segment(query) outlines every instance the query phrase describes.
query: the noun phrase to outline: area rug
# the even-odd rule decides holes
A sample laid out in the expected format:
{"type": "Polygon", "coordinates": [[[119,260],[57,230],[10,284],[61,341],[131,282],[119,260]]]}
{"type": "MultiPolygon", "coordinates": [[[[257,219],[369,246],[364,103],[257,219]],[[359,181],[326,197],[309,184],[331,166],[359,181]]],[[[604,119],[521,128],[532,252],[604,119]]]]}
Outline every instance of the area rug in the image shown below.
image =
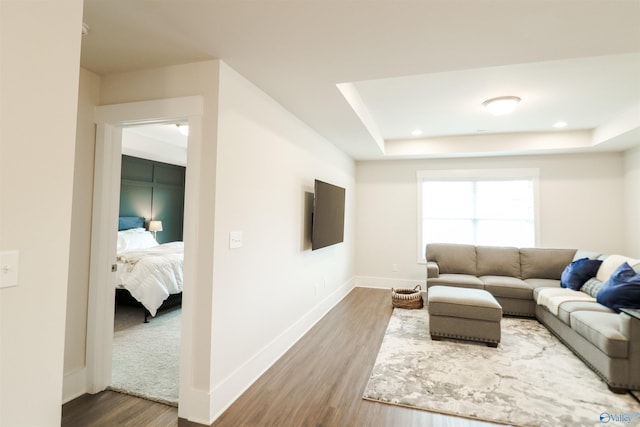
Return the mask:
{"type": "Polygon", "coordinates": [[[522,426],[602,426],[604,420],[629,419],[617,425],[640,425],[640,404],[629,394],[618,395],[609,391],[605,383],[543,326],[534,319],[502,318],[502,341],[496,349],[482,344],[448,340],[432,341],[428,333],[428,314],[426,308],[413,310],[395,308],[389,324],[363,397],[370,400],[485,421],[522,426]]]}
{"type": "Polygon", "coordinates": [[[180,347],[181,309],[174,309],[159,314],[148,323],[143,323],[140,309],[138,310],[135,322],[123,328],[116,327],[114,333],[112,363],[112,383],[110,389],[116,391],[175,406],[178,405],[179,359],[180,347]]]}

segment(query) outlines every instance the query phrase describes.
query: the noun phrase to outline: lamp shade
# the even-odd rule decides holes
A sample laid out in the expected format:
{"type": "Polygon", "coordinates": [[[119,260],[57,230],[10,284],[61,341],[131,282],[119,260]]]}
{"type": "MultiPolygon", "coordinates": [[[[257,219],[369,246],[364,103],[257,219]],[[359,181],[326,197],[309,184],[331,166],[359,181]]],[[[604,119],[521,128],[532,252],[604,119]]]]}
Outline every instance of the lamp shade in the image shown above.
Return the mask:
{"type": "Polygon", "coordinates": [[[164,230],[163,229],[162,225],[162,221],[156,220],[154,221],[150,221],[149,224],[149,231],[155,232],[164,230]]]}
{"type": "Polygon", "coordinates": [[[499,116],[509,114],[513,112],[521,100],[519,97],[511,96],[504,96],[502,97],[494,98],[486,100],[482,104],[492,115],[499,116]]]}

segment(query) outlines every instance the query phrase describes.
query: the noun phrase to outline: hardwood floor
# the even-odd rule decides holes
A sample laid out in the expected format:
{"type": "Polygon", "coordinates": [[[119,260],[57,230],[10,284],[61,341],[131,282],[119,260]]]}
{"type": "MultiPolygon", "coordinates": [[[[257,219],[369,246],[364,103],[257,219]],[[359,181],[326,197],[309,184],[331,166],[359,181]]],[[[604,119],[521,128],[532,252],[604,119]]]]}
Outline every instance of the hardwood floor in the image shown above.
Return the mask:
{"type": "MultiPolygon", "coordinates": [[[[496,424],[481,422],[363,400],[362,395],[374,363],[392,311],[389,291],[363,288],[356,288],[335,307],[259,379],[213,423],[213,427],[264,426],[427,426],[472,427],[496,426],[496,424]]],[[[183,420],[177,421],[177,409],[112,392],[106,392],[93,396],[84,396],[63,406],[63,426],[151,425],[160,427],[169,426],[197,426],[183,420]]]]}
{"type": "Polygon", "coordinates": [[[118,426],[135,427],[141,427],[145,426],[154,427],[195,427],[200,425],[183,421],[178,422],[178,413],[177,408],[159,403],[111,391],[105,391],[94,395],[84,395],[64,405],[62,409],[62,419],[61,426],[66,427],[114,427],[118,426]]]}

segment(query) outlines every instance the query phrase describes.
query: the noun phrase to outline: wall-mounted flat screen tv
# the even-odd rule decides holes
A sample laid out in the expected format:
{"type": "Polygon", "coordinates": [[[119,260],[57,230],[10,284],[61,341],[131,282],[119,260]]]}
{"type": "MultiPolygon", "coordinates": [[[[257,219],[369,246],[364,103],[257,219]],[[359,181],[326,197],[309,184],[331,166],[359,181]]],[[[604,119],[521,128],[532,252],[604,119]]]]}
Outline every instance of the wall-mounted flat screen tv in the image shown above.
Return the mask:
{"type": "Polygon", "coordinates": [[[319,180],[315,180],[314,191],[314,203],[312,225],[312,250],[318,249],[343,242],[344,238],[345,193],[345,189],[319,180]]]}

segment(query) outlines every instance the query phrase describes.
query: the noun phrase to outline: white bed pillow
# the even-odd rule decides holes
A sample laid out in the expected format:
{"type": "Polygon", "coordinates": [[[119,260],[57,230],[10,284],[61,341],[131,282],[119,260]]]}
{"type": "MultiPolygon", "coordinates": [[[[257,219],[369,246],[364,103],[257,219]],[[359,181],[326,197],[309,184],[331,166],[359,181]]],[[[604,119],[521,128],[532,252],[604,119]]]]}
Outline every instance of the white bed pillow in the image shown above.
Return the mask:
{"type": "Polygon", "coordinates": [[[137,232],[131,232],[127,230],[123,232],[118,232],[118,243],[117,248],[118,252],[129,250],[135,250],[151,248],[159,245],[151,233],[151,232],[141,229],[143,231],[137,232]]]}
{"type": "Polygon", "coordinates": [[[119,235],[123,234],[138,233],[142,233],[146,231],[146,229],[141,227],[139,228],[135,228],[124,230],[118,232],[119,235]]]}
{"type": "Polygon", "coordinates": [[[125,235],[131,234],[134,233],[142,233],[146,231],[145,228],[134,228],[130,229],[118,231],[117,236],[118,234],[117,243],[117,252],[119,252],[123,250],[125,250],[126,244],[126,239],[125,235]]]}

